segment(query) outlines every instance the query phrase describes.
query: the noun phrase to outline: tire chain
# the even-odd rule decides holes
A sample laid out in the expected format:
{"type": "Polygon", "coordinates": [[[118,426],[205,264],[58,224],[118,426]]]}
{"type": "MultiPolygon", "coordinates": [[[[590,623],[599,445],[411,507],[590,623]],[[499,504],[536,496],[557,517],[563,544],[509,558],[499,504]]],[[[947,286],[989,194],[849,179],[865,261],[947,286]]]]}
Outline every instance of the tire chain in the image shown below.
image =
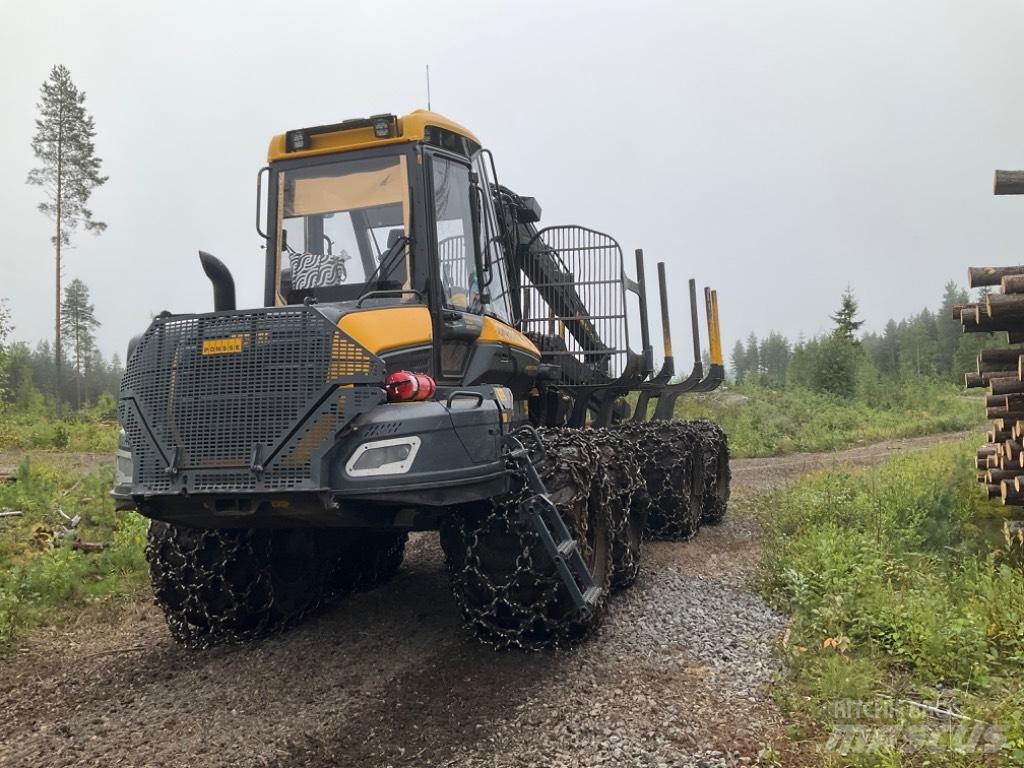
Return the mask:
{"type": "MultiPolygon", "coordinates": [[[[592,574],[603,591],[601,601],[587,616],[578,612],[536,532],[520,515],[517,507],[531,492],[517,463],[506,462],[512,483],[508,493],[480,503],[453,508],[442,525],[441,538],[449,571],[451,588],[467,624],[480,640],[498,649],[516,648],[530,650],[573,645],[588,635],[601,621],[610,584],[612,547],[611,536],[604,535],[605,553],[594,553],[588,534],[593,521],[607,530],[608,524],[597,516],[608,515],[608,480],[602,470],[603,454],[592,431],[562,428],[538,428],[539,446],[529,432],[523,434],[524,445],[535,455],[542,447],[545,459],[537,468],[551,496],[587,562],[596,554],[606,559],[601,573],[592,574]]],[[[601,545],[601,535],[595,532],[596,544],[601,545]]]]}
{"type": "Polygon", "coordinates": [[[639,573],[643,532],[646,525],[650,506],[650,500],[638,457],[640,453],[636,441],[629,437],[622,430],[605,428],[587,431],[592,441],[601,453],[602,467],[600,474],[603,479],[610,518],[612,545],[612,569],[611,584],[614,589],[623,589],[633,585],[639,573]]]}
{"type": "Polygon", "coordinates": [[[695,535],[702,521],[704,489],[704,440],[701,431],[688,422],[672,421],[657,421],[641,423],[623,423],[615,427],[637,443],[637,451],[650,500],[650,509],[647,522],[647,535],[652,538],[671,540],[687,540],[695,535]]]}
{"type": "Polygon", "coordinates": [[[243,642],[287,629],[327,601],[351,591],[366,589],[394,575],[401,561],[407,535],[403,533],[303,529],[299,531],[256,529],[196,529],[155,521],[150,524],[146,550],[155,602],[164,612],[172,637],[190,648],[202,648],[225,642],[243,642]],[[289,539],[303,548],[298,578],[288,582],[281,569],[280,557],[287,554],[289,539]]]}
{"type": "Polygon", "coordinates": [[[731,490],[731,473],[727,435],[718,424],[705,420],[688,421],[699,433],[704,442],[704,486],[702,523],[713,525],[719,523],[726,512],[731,490]]]}

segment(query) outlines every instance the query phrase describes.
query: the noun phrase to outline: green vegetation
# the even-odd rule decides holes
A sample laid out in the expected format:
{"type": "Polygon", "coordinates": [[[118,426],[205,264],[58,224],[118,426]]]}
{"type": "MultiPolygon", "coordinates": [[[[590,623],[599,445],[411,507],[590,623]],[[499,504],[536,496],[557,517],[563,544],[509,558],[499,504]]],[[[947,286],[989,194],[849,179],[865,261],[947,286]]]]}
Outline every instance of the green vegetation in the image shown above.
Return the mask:
{"type": "Polygon", "coordinates": [[[1001,507],[980,499],[971,469],[973,454],[966,444],[896,457],[879,468],[848,474],[831,472],[808,478],[760,503],[767,536],[762,588],[772,604],[792,617],[781,650],[788,671],[778,699],[796,720],[791,736],[798,737],[803,729],[833,739],[851,725],[875,730],[857,732],[861,748],[872,733],[899,734],[920,744],[921,736],[940,734],[941,752],[927,749],[912,753],[897,749],[887,737],[866,752],[855,749],[845,756],[825,748],[821,757],[825,764],[874,766],[1024,764],[1024,535],[1002,533],[1001,507]],[[973,737],[1003,743],[999,754],[981,755],[969,744],[952,742],[973,737]],[[954,718],[936,719],[936,710],[957,712],[954,718]],[[1000,727],[1000,735],[965,717],[1000,727]]]}
{"type": "Polygon", "coordinates": [[[851,290],[844,291],[829,334],[793,343],[774,331],[760,341],[752,332],[745,343],[737,342],[732,354],[733,391],[685,397],[678,401],[675,416],[682,419],[709,418],[721,424],[729,436],[732,455],[739,457],[760,457],[798,451],[829,451],[855,443],[966,429],[980,424],[984,417],[982,398],[965,396],[960,385],[963,370],[973,366],[979,348],[996,343],[992,335],[964,335],[953,315],[953,305],[968,302],[968,293],[950,282],[946,287],[939,312],[924,311],[899,323],[890,319],[883,334],[856,335],[864,322],[857,318],[858,306],[851,290]]]}
{"type": "Polygon", "coordinates": [[[772,388],[750,381],[739,383],[728,392],[682,397],[677,401],[676,417],[683,419],[708,418],[720,424],[729,436],[730,450],[734,457],[760,457],[800,451],[828,451],[855,443],[967,429],[979,425],[985,417],[981,398],[963,396],[961,388],[946,382],[920,377],[885,380],[865,370],[852,395],[844,397],[803,387],[772,388]]]}
{"type": "Polygon", "coordinates": [[[973,370],[978,352],[983,348],[1002,345],[1001,334],[964,334],[958,319],[954,317],[954,306],[970,302],[970,294],[951,282],[946,285],[939,310],[935,313],[925,307],[919,314],[898,321],[890,319],[881,334],[867,333],[856,336],[863,322],[857,318],[858,305],[850,288],[842,295],[839,309],[830,317],[834,326],[830,333],[807,340],[791,342],[774,330],[761,340],[751,332],[745,343],[737,341],[731,356],[731,370],[734,381],[757,384],[775,389],[797,387],[848,398],[856,394],[861,381],[866,378],[889,382],[923,378],[962,384],[965,370],[973,370]]]}
{"type": "Polygon", "coordinates": [[[105,392],[94,407],[66,414],[64,419],[52,419],[51,410],[45,406],[28,410],[0,409],[0,450],[24,449],[29,450],[54,450],[78,452],[95,452],[112,454],[116,448],[118,428],[116,420],[114,397],[105,392]]]}
{"type": "Polygon", "coordinates": [[[110,604],[122,596],[138,594],[147,583],[144,555],[145,519],[135,513],[115,512],[108,493],[113,483],[113,469],[106,467],[85,475],[47,461],[24,461],[13,482],[0,483],[0,509],[21,511],[23,516],[0,518],[0,650],[9,646],[22,629],[44,623],[57,624],[63,618],[86,607],[110,604]],[[73,548],[74,540],[106,546],[99,552],[86,552],[73,548]],[[81,516],[81,522],[70,531],[60,511],[70,517],[81,516]]]}

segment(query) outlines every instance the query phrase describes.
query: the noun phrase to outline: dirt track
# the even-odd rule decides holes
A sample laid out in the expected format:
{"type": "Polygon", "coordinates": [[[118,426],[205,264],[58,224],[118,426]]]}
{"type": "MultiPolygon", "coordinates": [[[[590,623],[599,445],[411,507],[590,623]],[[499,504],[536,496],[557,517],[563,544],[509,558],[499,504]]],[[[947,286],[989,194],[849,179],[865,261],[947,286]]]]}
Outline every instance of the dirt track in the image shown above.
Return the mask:
{"type": "MultiPolygon", "coordinates": [[[[28,639],[21,651],[0,661],[0,766],[255,766],[720,766],[754,762],[763,744],[781,740],[781,721],[763,690],[776,669],[770,650],[784,623],[749,590],[748,581],[760,554],[756,525],[738,514],[686,544],[652,543],[645,550],[645,565],[637,586],[613,599],[610,615],[598,636],[578,650],[559,653],[496,653],[479,645],[464,632],[447,589],[442,559],[434,536],[415,536],[398,579],[384,587],[352,598],[285,635],[253,645],[187,653],[172,642],[156,609],[140,603],[108,625],[74,628],[61,636],[42,633],[28,639]]],[[[760,489],[834,462],[874,463],[896,450],[915,450],[960,436],[948,435],[882,443],[830,454],[733,461],[735,488],[760,489]]]]}

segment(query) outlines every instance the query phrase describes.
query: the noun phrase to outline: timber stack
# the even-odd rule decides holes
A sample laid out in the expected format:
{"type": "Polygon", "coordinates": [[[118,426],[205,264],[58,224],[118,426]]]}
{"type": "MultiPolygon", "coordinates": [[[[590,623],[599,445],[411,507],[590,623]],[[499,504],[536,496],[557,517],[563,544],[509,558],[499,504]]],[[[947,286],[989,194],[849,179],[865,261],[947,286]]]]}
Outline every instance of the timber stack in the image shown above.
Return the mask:
{"type": "MultiPolygon", "coordinates": [[[[982,350],[978,356],[976,372],[964,374],[967,388],[987,388],[985,403],[987,417],[993,421],[985,442],[976,453],[978,480],[988,497],[1001,500],[1005,505],[1024,506],[1024,265],[1008,267],[971,267],[968,271],[968,286],[985,291],[978,302],[954,307],[954,316],[962,323],[964,332],[1005,334],[1009,347],[982,350]]],[[[995,195],[1024,194],[1024,171],[995,171],[995,195]]]]}
{"type": "MultiPolygon", "coordinates": [[[[978,478],[990,498],[1000,498],[1004,504],[1024,505],[1024,374],[1024,345],[1005,348],[983,349],[978,356],[976,372],[965,373],[965,385],[969,388],[984,388],[988,391],[985,398],[986,414],[992,423],[987,442],[978,449],[976,459],[978,478]]],[[[1024,343],[1024,265],[1017,267],[973,267],[969,269],[968,283],[972,287],[999,287],[1002,292],[985,295],[979,301],[956,309],[965,332],[1005,333],[1010,344],[1024,343]]]]}

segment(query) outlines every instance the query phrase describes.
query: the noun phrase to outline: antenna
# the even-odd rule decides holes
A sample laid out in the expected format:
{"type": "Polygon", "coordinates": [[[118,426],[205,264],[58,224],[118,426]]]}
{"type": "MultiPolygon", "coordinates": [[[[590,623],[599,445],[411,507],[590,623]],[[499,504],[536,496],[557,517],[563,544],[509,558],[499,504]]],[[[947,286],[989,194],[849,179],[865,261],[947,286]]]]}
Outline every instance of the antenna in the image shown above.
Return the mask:
{"type": "Polygon", "coordinates": [[[428,111],[431,111],[431,105],[430,82],[430,67],[428,63],[426,66],[426,78],[427,100],[427,107],[428,111]]]}

